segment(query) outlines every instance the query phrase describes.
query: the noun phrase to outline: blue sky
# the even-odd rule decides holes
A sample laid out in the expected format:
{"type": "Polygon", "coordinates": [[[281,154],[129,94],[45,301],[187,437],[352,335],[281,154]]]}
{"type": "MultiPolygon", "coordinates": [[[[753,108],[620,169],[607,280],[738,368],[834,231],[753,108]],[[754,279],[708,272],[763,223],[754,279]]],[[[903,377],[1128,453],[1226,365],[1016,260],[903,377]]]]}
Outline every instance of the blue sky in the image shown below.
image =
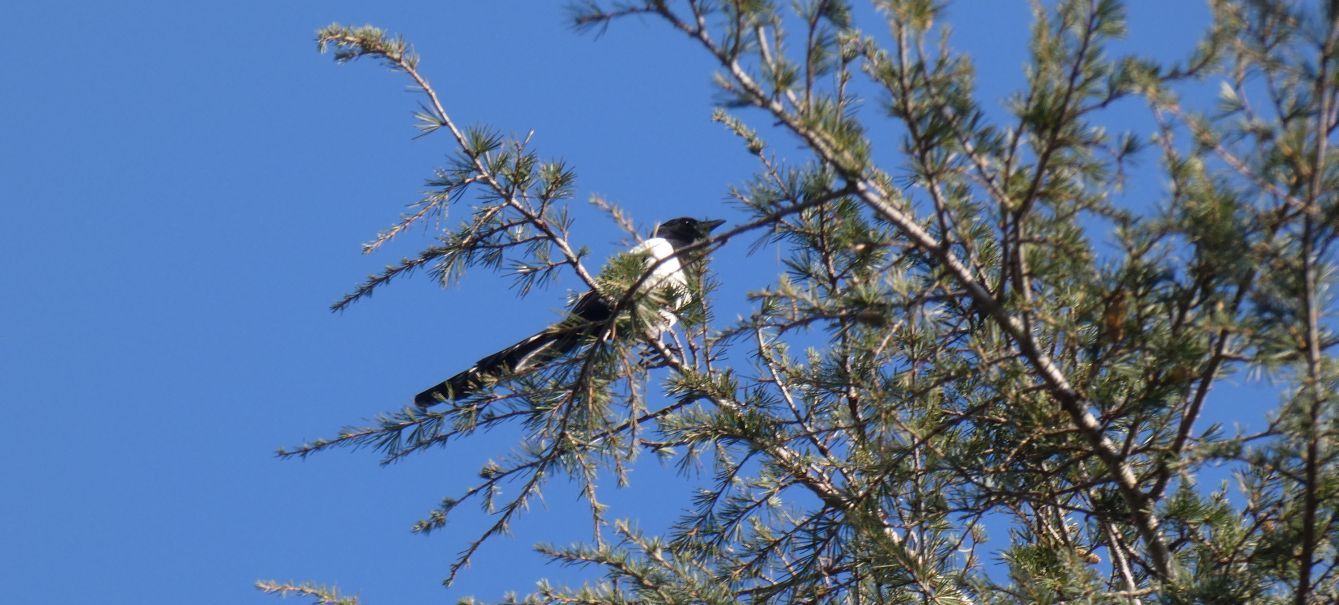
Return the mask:
{"type": "MultiPolygon", "coordinates": [[[[515,536],[486,546],[454,588],[440,588],[447,566],[485,517],[472,511],[432,538],[410,535],[408,526],[444,496],[458,492],[485,460],[505,453],[515,435],[500,432],[383,469],[369,453],[333,453],[298,462],[276,460],[273,451],[405,404],[416,390],[556,317],[566,283],[518,301],[506,279],[477,272],[448,292],[422,276],[399,282],[340,316],[325,307],[362,277],[424,244],[429,234],[417,230],[377,255],[363,257],[358,246],[393,221],[451,149],[444,135],[411,141],[414,98],[402,78],[368,62],[339,66],[315,52],[311,34],[327,22],[372,23],[407,36],[423,56],[422,67],[457,120],[521,135],[532,129],[542,156],[567,160],[578,172],[576,235],[603,259],[621,236],[584,203],[594,193],[626,206],[643,225],[681,214],[739,218],[723,200],[731,184],[744,182],[755,166],[736,140],[711,121],[711,61],[655,21],[626,21],[598,39],[569,31],[559,2],[371,3],[339,2],[121,3],[49,1],[0,6],[10,50],[0,72],[0,260],[7,285],[0,306],[0,375],[5,433],[0,446],[0,581],[10,603],[278,602],[250,588],[256,578],[333,582],[374,604],[432,602],[471,594],[490,599],[544,577],[568,581],[580,575],[545,564],[529,545],[542,540],[562,543],[586,537],[587,517],[570,487],[556,482],[542,507],[515,523],[515,536]],[[490,334],[487,317],[508,317],[515,334],[490,334]]],[[[955,47],[977,52],[980,98],[995,108],[1022,81],[1028,7],[1026,2],[959,2],[950,9],[955,47]]],[[[1208,16],[1200,2],[1133,3],[1127,48],[1166,58],[1186,52],[1208,16]]],[[[666,520],[684,500],[682,485],[650,459],[629,490],[606,490],[614,515],[666,520]]],[[[739,246],[722,251],[716,267],[738,283],[760,285],[773,271],[768,253],[747,258],[739,246]]],[[[1145,135],[1152,130],[1133,105],[1112,115],[1145,135]]],[[[1149,203],[1162,188],[1150,178],[1133,186],[1134,203],[1149,203]]],[[[1244,405],[1273,404],[1273,395],[1256,390],[1244,405]]],[[[1222,418],[1253,415],[1225,409],[1222,418]]]]}

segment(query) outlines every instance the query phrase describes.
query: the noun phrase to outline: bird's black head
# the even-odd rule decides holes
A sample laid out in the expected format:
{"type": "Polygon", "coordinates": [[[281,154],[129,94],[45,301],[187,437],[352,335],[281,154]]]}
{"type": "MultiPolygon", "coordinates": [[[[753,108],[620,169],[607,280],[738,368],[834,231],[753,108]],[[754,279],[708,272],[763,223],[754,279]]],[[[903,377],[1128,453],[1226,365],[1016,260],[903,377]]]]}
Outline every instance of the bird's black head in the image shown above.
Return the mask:
{"type": "Polygon", "coordinates": [[[707,239],[712,230],[724,223],[724,220],[701,220],[689,217],[679,217],[662,223],[656,228],[654,236],[666,239],[677,249],[707,239]]]}

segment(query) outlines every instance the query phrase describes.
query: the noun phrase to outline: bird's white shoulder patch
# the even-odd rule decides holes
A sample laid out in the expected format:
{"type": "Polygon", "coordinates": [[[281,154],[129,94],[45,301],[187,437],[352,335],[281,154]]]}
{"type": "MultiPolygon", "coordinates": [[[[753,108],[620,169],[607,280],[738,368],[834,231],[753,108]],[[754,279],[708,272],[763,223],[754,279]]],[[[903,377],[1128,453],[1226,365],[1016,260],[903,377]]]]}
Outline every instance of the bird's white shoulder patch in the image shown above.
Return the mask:
{"type": "Polygon", "coordinates": [[[678,258],[673,255],[675,251],[673,245],[663,238],[650,238],[632,249],[632,253],[646,255],[645,266],[652,268],[652,276],[646,280],[647,287],[654,288],[668,285],[678,287],[686,287],[687,283],[678,258]]]}
{"type": "Polygon", "coordinates": [[[672,311],[682,308],[692,301],[688,288],[688,284],[679,259],[674,256],[675,249],[671,243],[663,238],[655,237],[644,241],[630,250],[631,253],[646,255],[645,265],[652,268],[652,275],[645,282],[645,288],[673,287],[676,293],[672,309],[661,310],[663,325],[659,328],[663,332],[673,326],[677,319],[672,311]]]}
{"type": "Polygon", "coordinates": [[[658,260],[671,256],[674,251],[673,245],[668,241],[663,238],[658,237],[654,237],[641,242],[629,251],[634,254],[645,254],[658,260]]]}

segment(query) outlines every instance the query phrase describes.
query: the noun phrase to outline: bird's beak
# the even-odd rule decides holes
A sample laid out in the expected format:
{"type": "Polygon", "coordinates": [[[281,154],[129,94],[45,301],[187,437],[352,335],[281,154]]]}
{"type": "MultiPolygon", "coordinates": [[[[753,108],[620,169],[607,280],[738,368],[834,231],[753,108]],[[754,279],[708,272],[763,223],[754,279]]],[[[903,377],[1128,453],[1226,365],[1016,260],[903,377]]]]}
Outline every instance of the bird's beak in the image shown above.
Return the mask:
{"type": "Polygon", "coordinates": [[[700,223],[704,229],[705,232],[709,233],[713,230],[726,222],[727,221],[723,220],[704,220],[700,221],[700,223]]]}

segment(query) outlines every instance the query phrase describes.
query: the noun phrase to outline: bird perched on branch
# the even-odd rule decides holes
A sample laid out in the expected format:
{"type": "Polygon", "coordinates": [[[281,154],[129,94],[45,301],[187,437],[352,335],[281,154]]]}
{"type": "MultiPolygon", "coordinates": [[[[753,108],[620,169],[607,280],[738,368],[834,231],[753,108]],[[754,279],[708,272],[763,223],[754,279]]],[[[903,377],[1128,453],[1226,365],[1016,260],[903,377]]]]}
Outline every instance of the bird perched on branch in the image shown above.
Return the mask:
{"type": "MultiPolygon", "coordinates": [[[[523,374],[539,369],[574,349],[608,322],[617,301],[610,302],[592,289],[580,297],[566,318],[542,331],[481,359],[469,368],[416,395],[415,404],[422,408],[464,397],[477,392],[490,381],[506,376],[523,374]]],[[[652,237],[631,249],[628,254],[643,256],[644,265],[650,273],[642,280],[641,291],[670,287],[674,293],[665,308],[658,309],[663,321],[658,327],[662,331],[669,329],[676,320],[675,312],[692,301],[687,288],[689,282],[677,253],[684,248],[707,239],[713,229],[723,224],[724,220],[703,220],[687,217],[680,217],[662,223],[655,230],[652,237]]]]}

